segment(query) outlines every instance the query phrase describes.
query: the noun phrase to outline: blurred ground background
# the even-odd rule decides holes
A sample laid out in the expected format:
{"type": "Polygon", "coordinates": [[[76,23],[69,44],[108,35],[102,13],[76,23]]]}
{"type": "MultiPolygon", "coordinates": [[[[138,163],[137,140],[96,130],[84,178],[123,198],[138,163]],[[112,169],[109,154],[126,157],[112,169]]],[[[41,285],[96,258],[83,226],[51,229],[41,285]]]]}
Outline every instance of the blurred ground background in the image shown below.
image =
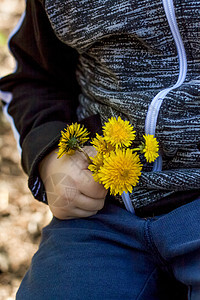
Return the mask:
{"type": "MultiPolygon", "coordinates": [[[[0,300],[11,300],[15,299],[15,294],[20,282],[30,263],[31,258],[37,249],[40,238],[41,228],[49,222],[51,215],[47,206],[34,200],[27,187],[27,177],[23,172],[20,165],[20,158],[10,125],[3,114],[1,103],[0,106],[0,300]]],[[[17,23],[24,8],[25,0],[0,0],[0,78],[12,71],[15,65],[13,59],[9,53],[7,46],[7,40],[9,35],[17,23]]]]}

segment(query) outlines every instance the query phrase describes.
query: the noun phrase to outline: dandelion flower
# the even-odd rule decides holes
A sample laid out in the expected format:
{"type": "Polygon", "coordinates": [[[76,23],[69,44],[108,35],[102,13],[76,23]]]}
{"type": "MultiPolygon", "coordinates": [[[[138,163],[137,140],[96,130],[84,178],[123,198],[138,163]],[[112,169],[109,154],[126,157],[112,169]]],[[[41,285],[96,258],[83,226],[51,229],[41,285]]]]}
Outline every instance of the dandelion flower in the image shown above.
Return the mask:
{"type": "Polygon", "coordinates": [[[133,131],[133,128],[129,122],[130,121],[125,121],[120,118],[122,117],[118,117],[118,119],[111,117],[105,124],[105,126],[103,126],[103,131],[105,139],[105,140],[109,142],[114,146],[118,148],[119,147],[129,147],[134,139],[135,139],[135,131],[133,131]]]}
{"type": "Polygon", "coordinates": [[[89,133],[85,127],[84,129],[84,126],[77,123],[75,123],[71,125],[66,126],[68,127],[63,130],[65,131],[61,131],[61,137],[58,144],[59,150],[57,154],[58,154],[58,158],[62,157],[65,154],[73,154],[77,148],[78,149],[81,146],[89,139],[88,134],[89,136],[89,133]]]}
{"type": "Polygon", "coordinates": [[[146,159],[148,163],[154,162],[159,155],[158,153],[159,149],[159,145],[154,135],[150,135],[148,134],[143,136],[145,140],[144,149],[143,147],[142,154],[143,152],[146,159]]]}
{"type": "Polygon", "coordinates": [[[90,158],[92,162],[88,167],[89,170],[92,171],[94,180],[97,182],[100,182],[100,179],[98,173],[100,169],[103,165],[104,160],[103,162],[104,157],[102,153],[96,153],[98,154],[94,157],[90,157],[90,158]]]}
{"type": "Polygon", "coordinates": [[[93,139],[91,143],[97,151],[98,152],[102,153],[103,155],[107,155],[116,148],[110,143],[106,141],[105,141],[104,137],[100,136],[101,135],[96,134],[96,138],[93,139]]]}
{"type": "Polygon", "coordinates": [[[110,156],[105,158],[103,166],[100,169],[98,175],[102,184],[104,185],[106,189],[110,188],[110,192],[113,196],[119,193],[121,195],[123,191],[128,192],[132,192],[132,188],[137,184],[139,180],[139,176],[141,175],[142,165],[140,161],[139,156],[135,153],[133,153],[131,149],[116,149],[116,151],[111,152],[110,156]]]}

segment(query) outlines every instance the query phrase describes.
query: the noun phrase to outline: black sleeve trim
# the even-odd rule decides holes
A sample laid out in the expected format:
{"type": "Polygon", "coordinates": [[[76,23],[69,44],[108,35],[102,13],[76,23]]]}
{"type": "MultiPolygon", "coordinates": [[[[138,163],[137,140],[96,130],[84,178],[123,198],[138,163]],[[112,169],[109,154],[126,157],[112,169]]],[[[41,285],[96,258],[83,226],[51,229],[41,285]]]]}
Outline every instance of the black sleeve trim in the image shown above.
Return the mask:
{"type": "MultiPolygon", "coordinates": [[[[54,33],[43,5],[45,1],[37,0],[27,0],[26,5],[26,13],[20,27],[10,40],[10,49],[17,62],[17,67],[16,72],[5,77],[0,80],[0,89],[4,92],[12,94],[11,100],[8,104],[8,112],[13,119],[16,128],[20,136],[20,145],[22,149],[22,165],[25,171],[29,176],[29,186],[35,198],[39,200],[46,201],[44,195],[44,188],[38,173],[38,164],[43,157],[53,149],[56,148],[60,136],[60,132],[66,125],[77,121],[76,111],[79,104],[78,99],[80,92],[80,88],[76,79],[76,69],[79,55],[76,50],[61,42],[54,33]]],[[[88,128],[89,131],[93,132],[100,127],[98,117],[93,116],[90,118],[82,121],[88,128]]]]}

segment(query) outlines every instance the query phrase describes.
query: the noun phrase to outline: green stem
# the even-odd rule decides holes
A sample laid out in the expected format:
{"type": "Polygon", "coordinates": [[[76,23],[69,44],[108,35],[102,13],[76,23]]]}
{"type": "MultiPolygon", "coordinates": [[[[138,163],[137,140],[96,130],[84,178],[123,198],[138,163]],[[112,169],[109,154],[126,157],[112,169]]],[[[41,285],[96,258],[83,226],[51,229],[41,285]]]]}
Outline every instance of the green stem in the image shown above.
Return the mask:
{"type": "Polygon", "coordinates": [[[135,151],[141,151],[141,149],[139,148],[135,148],[131,150],[135,151]]]}
{"type": "Polygon", "coordinates": [[[77,147],[78,151],[82,152],[85,156],[89,164],[93,163],[92,162],[87,153],[79,146],[77,147]]]}

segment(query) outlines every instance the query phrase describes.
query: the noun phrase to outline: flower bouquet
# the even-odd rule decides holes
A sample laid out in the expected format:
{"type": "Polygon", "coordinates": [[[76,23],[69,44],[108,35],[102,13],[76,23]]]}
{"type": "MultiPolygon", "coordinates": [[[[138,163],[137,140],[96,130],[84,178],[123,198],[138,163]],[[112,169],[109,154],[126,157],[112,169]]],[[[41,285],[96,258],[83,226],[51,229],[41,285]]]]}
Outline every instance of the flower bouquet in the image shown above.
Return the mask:
{"type": "Polygon", "coordinates": [[[138,183],[140,178],[143,165],[140,157],[142,154],[148,163],[154,162],[158,156],[159,146],[156,138],[152,135],[143,135],[143,140],[138,147],[134,147],[134,141],[136,136],[136,132],[131,124],[126,120],[122,120],[121,117],[116,118],[112,117],[102,126],[103,135],[96,134],[95,138],[91,140],[90,144],[96,149],[97,153],[94,157],[89,157],[83,148],[84,144],[89,140],[89,133],[84,126],[76,123],[67,126],[61,133],[61,137],[58,145],[59,149],[58,153],[58,159],[65,154],[71,155],[76,151],[80,151],[84,153],[89,163],[88,169],[92,172],[94,180],[104,185],[105,188],[110,190],[110,195],[121,195],[127,210],[133,212],[133,207],[130,200],[129,194],[138,183]]]}

